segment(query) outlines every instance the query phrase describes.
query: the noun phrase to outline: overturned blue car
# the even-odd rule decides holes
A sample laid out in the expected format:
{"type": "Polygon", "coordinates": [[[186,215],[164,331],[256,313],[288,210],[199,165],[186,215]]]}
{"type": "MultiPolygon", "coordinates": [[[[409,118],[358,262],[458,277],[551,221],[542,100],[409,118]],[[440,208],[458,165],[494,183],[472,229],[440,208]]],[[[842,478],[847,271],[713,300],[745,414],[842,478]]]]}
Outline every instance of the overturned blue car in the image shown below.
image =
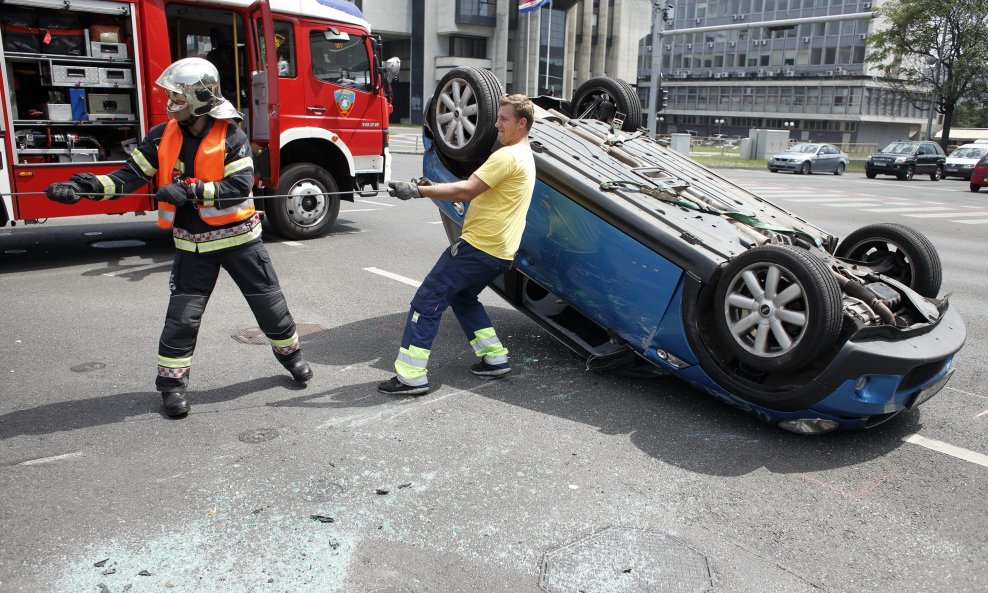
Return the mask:
{"type": "MultiPolygon", "coordinates": [[[[632,365],[649,365],[786,430],[807,434],[874,427],[922,404],[942,389],[954,371],[952,360],[965,341],[965,326],[946,298],[939,298],[942,262],[930,241],[914,229],[898,224],[870,224],[838,239],[647,136],[641,128],[641,108],[634,90],[625,82],[604,77],[584,82],[569,102],[541,96],[530,137],[538,174],[524,236],[513,267],[493,284],[492,289],[600,371],[632,365]]],[[[494,114],[503,88],[489,71],[457,67],[443,77],[426,109],[424,174],[435,182],[467,178],[495,148],[494,114]]],[[[449,240],[458,238],[466,205],[436,201],[449,240]]]]}

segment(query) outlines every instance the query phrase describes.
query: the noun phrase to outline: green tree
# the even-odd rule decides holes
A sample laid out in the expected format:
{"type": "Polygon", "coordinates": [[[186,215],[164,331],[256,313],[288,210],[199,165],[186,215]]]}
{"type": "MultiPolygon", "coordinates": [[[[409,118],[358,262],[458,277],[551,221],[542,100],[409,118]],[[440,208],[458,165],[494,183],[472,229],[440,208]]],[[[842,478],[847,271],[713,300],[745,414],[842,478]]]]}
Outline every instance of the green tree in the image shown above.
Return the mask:
{"type": "Polygon", "coordinates": [[[879,8],[880,19],[877,32],[870,36],[868,61],[874,65],[892,89],[901,93],[918,108],[928,108],[932,97],[936,111],[944,115],[944,126],[941,141],[942,147],[948,146],[950,128],[959,102],[966,99],[979,101],[988,95],[988,0],[895,0],[884,4],[879,8]]]}

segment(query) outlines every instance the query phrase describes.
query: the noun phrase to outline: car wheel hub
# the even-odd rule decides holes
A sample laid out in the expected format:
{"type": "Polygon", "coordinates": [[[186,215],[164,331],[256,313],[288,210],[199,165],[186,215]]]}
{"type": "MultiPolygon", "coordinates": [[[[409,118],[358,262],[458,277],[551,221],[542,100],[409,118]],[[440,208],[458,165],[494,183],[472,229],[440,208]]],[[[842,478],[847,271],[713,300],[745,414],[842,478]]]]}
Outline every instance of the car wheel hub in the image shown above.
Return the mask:
{"type": "Polygon", "coordinates": [[[292,222],[303,227],[313,226],[319,223],[326,215],[328,211],[327,204],[327,196],[323,195],[324,189],[312,180],[301,180],[293,186],[289,193],[290,197],[286,198],[286,209],[292,222]]]}
{"type": "Polygon", "coordinates": [[[453,148],[461,148],[467,145],[475,133],[477,126],[477,118],[479,111],[477,99],[470,85],[462,79],[453,79],[446,84],[440,93],[439,102],[436,113],[436,120],[439,130],[447,145],[453,148]]]}
{"type": "Polygon", "coordinates": [[[733,337],[744,349],[761,357],[778,357],[793,351],[806,330],[807,318],[805,310],[805,290],[785,268],[772,264],[756,264],[745,269],[733,279],[725,305],[724,313],[728,318],[733,337]]]}

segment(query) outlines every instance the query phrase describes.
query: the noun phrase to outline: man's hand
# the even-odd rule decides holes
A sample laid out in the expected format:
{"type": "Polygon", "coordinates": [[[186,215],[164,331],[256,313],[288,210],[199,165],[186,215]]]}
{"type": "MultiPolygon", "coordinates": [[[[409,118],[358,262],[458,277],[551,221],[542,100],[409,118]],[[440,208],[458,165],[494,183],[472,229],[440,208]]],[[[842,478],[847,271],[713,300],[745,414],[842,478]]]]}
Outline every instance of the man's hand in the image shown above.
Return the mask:
{"type": "Polygon", "coordinates": [[[420,187],[425,186],[430,186],[435,184],[431,180],[424,176],[417,179],[412,180],[416,185],[420,187]]]}
{"type": "Polygon", "coordinates": [[[402,182],[392,181],[388,183],[389,188],[388,193],[391,196],[404,200],[422,197],[416,184],[412,182],[402,182]]]}
{"type": "Polygon", "coordinates": [[[187,201],[189,196],[188,186],[180,183],[173,183],[160,187],[155,196],[159,202],[165,202],[173,205],[177,208],[181,208],[187,201]]]}
{"type": "Polygon", "coordinates": [[[103,185],[95,175],[91,173],[79,173],[71,176],[70,181],[75,183],[79,188],[84,197],[91,199],[100,199],[104,194],[104,190],[103,185]]]}
{"type": "Polygon", "coordinates": [[[81,199],[82,188],[76,183],[70,181],[68,182],[57,182],[50,185],[46,190],[46,194],[49,199],[64,204],[73,204],[77,202],[81,199]]]}

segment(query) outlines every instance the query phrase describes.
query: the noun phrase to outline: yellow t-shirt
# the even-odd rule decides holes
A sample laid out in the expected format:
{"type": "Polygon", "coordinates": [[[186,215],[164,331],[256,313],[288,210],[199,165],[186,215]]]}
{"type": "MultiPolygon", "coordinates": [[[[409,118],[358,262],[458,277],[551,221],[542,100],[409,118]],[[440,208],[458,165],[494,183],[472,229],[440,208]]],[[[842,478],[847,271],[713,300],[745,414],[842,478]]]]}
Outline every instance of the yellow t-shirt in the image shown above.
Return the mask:
{"type": "Polygon", "coordinates": [[[511,260],[518,250],[525,227],[527,213],[535,185],[536,175],[534,158],[528,143],[519,143],[496,150],[475,173],[489,188],[470,202],[462,229],[461,238],[477,249],[500,259],[511,260]]]}

